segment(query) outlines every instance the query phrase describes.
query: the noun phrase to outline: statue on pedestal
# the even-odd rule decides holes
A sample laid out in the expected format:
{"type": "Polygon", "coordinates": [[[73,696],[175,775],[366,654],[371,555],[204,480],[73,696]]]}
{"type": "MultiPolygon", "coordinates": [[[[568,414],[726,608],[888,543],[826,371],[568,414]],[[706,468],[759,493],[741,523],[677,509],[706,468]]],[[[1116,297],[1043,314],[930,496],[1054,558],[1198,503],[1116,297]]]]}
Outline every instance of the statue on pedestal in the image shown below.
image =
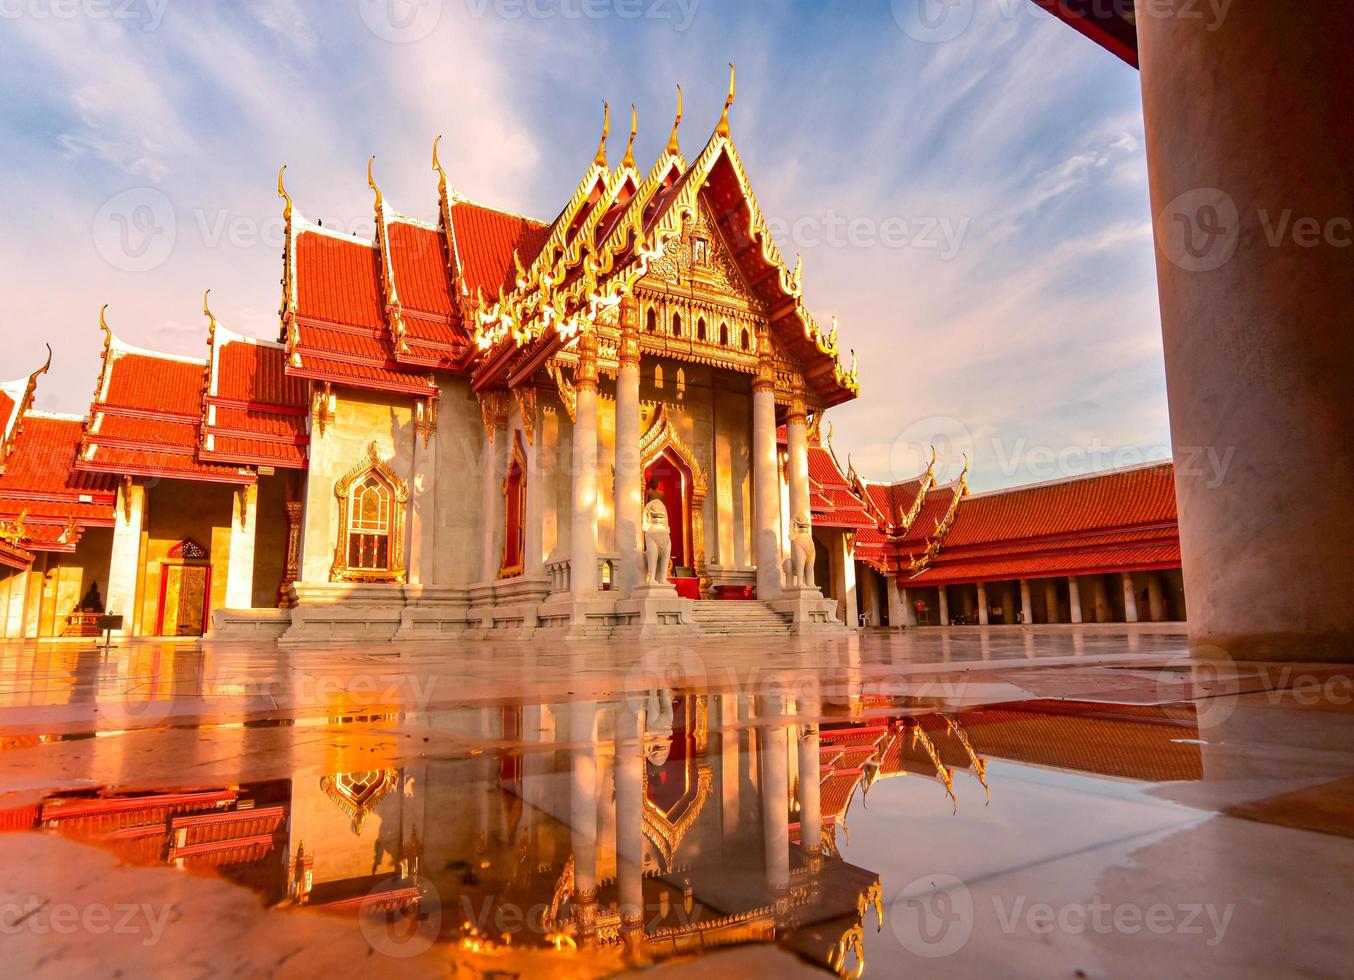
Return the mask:
{"type": "Polygon", "coordinates": [[[667,509],[663,499],[663,489],[655,486],[650,488],[642,515],[642,528],[645,544],[645,584],[666,584],[671,554],[671,537],[667,509]]]}
{"type": "Polygon", "coordinates": [[[790,546],[791,554],[787,561],[787,577],[791,586],[811,589],[815,587],[814,578],[814,566],[816,551],[812,535],[812,523],[809,514],[799,514],[792,518],[790,526],[790,546]]]}

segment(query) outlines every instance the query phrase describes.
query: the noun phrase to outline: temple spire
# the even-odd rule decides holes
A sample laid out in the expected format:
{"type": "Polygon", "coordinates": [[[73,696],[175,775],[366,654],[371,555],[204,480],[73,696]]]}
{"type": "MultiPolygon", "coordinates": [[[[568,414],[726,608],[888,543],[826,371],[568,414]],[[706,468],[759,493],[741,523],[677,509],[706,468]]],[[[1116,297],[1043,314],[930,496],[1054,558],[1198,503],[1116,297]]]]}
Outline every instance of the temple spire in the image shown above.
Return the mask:
{"type": "Polygon", "coordinates": [[[376,157],[374,153],[369,159],[367,173],[369,185],[375,194],[375,207],[378,212],[383,208],[383,196],[379,188],[374,179],[373,167],[376,157]]]}
{"type": "Polygon", "coordinates": [[[594,165],[605,170],[607,167],[606,144],[609,137],[610,127],[610,120],[609,103],[604,101],[604,122],[596,156],[594,160],[594,165]]]}
{"type": "Polygon", "coordinates": [[[631,104],[632,116],[630,132],[626,150],[622,162],[622,168],[634,170],[635,166],[635,159],[633,153],[634,142],[637,134],[637,111],[635,105],[631,104]]]}
{"type": "Polygon", "coordinates": [[[438,151],[438,146],[442,137],[440,133],[434,140],[432,151],[432,167],[439,176],[439,183],[438,187],[440,196],[446,197],[448,192],[448,185],[447,176],[439,160],[438,151]]]}
{"type": "Polygon", "coordinates": [[[733,63],[729,63],[729,86],[722,114],[716,129],[717,135],[727,138],[731,135],[729,120],[729,109],[734,104],[736,89],[736,73],[733,63]]]}
{"type": "Polygon", "coordinates": [[[99,317],[99,325],[104,335],[103,344],[105,355],[109,350],[112,344],[113,336],[111,329],[107,323],[106,318],[106,311],[109,304],[104,303],[100,310],[99,317]]]}
{"type": "Polygon", "coordinates": [[[669,140],[666,149],[668,155],[676,156],[680,155],[680,147],[678,133],[683,116],[683,94],[682,87],[677,85],[677,109],[669,140]]]}
{"type": "Polygon", "coordinates": [[[210,289],[204,291],[203,300],[203,313],[209,320],[208,347],[213,346],[217,327],[217,321],[209,306],[209,299],[210,289]]]}
{"type": "Polygon", "coordinates": [[[291,219],[293,210],[293,203],[291,198],[284,185],[284,176],[287,165],[282,165],[278,172],[277,186],[278,194],[285,202],[283,217],[285,221],[289,223],[291,219]]]}

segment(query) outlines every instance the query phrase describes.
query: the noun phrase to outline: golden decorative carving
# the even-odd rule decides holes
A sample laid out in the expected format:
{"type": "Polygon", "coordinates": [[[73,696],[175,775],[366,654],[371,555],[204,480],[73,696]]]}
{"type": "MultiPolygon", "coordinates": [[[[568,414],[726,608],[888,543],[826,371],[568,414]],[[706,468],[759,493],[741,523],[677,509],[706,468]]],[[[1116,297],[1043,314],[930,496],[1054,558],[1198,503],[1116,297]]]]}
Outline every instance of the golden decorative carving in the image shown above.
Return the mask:
{"type": "Polygon", "coordinates": [[[681,151],[678,135],[679,128],[683,117],[683,94],[682,87],[677,85],[677,109],[670,136],[665,152],[668,156],[679,156],[681,151]]]}
{"type": "Polygon", "coordinates": [[[520,416],[522,428],[528,445],[534,445],[537,403],[537,390],[533,387],[523,387],[515,390],[515,394],[520,416]]]}
{"type": "Polygon", "coordinates": [[[415,404],[415,433],[422,437],[425,449],[429,446],[431,438],[437,431],[437,424],[439,404],[439,399],[433,395],[417,400],[415,404]]]}
{"type": "Polygon", "coordinates": [[[769,390],[774,390],[776,386],[776,378],[774,354],[771,342],[769,329],[764,329],[759,330],[757,337],[758,355],[756,371],[752,385],[754,391],[769,390]]]}
{"type": "Polygon", "coordinates": [[[576,422],[577,406],[577,395],[575,387],[564,375],[560,363],[552,360],[547,366],[548,372],[555,383],[561,403],[571,422],[576,422]]]}
{"type": "Polygon", "coordinates": [[[486,433],[490,438],[494,437],[497,430],[506,426],[510,409],[510,393],[505,389],[494,389],[481,392],[477,395],[482,413],[482,418],[486,433]]]}
{"type": "Polygon", "coordinates": [[[333,423],[336,413],[337,397],[333,391],[331,383],[326,381],[314,388],[312,412],[314,422],[322,437],[329,424],[333,423]]]}
{"type": "Polygon", "coordinates": [[[0,473],[3,472],[4,464],[13,449],[15,442],[22,431],[24,417],[31,408],[35,397],[38,380],[50,370],[53,358],[53,352],[50,344],[47,344],[47,357],[43,366],[29,375],[25,390],[14,410],[11,417],[13,421],[0,452],[0,473]]]}
{"type": "Polygon", "coordinates": [[[708,471],[701,466],[694,453],[681,438],[671,418],[667,403],[660,403],[649,427],[640,440],[641,474],[665,449],[670,449],[686,466],[692,474],[690,525],[691,539],[686,541],[685,553],[691,557],[692,567],[698,577],[701,594],[708,597],[713,583],[708,574],[704,528],[704,505],[708,492],[708,471]]]}
{"type": "Polygon", "coordinates": [[[986,779],[986,762],[978,755],[973,747],[966,731],[955,716],[943,716],[950,732],[959,740],[965,751],[976,775],[984,789],[989,803],[991,798],[991,790],[986,779]]]}
{"type": "Polygon", "coordinates": [[[0,539],[14,545],[19,545],[26,536],[26,523],[28,512],[26,508],[11,522],[0,522],[0,539]]]}
{"type": "Polygon", "coordinates": [[[632,296],[628,296],[620,303],[620,333],[617,351],[617,361],[619,366],[637,365],[640,359],[639,330],[639,313],[638,304],[632,296]]]}
{"type": "Polygon", "coordinates": [[[597,357],[598,341],[595,331],[588,330],[579,335],[578,344],[578,359],[575,371],[575,387],[579,389],[596,391],[598,386],[598,368],[597,357]]]}
{"type": "Polygon", "coordinates": [[[787,422],[792,424],[796,423],[801,424],[806,424],[807,420],[807,409],[802,392],[796,392],[791,394],[787,414],[787,422]]]}
{"type": "Polygon", "coordinates": [[[729,109],[734,105],[736,90],[736,74],[734,65],[729,63],[729,82],[728,91],[720,120],[716,128],[716,135],[728,139],[731,135],[729,120],[729,109]]]}
{"type": "Polygon", "coordinates": [[[604,101],[604,120],[603,127],[596,155],[594,159],[594,166],[605,169],[607,166],[606,146],[610,131],[610,118],[609,103],[604,101]]]}
{"type": "Polygon", "coordinates": [[[934,765],[937,777],[944,784],[947,796],[951,799],[954,810],[957,814],[957,799],[953,790],[953,771],[943,763],[936,748],[919,721],[912,719],[911,747],[915,749],[918,744],[922,745],[934,765]]]}
{"type": "Polygon", "coordinates": [[[121,499],[123,511],[124,523],[130,525],[132,518],[132,496],[133,480],[130,475],[124,475],[122,480],[121,493],[121,499]]]}
{"type": "MultiPolygon", "coordinates": [[[[408,495],[408,485],[396,475],[388,462],[379,456],[376,443],[372,441],[364,459],[353,467],[334,487],[339,504],[338,536],[330,579],[335,582],[404,582],[406,574],[403,527],[408,495]],[[371,530],[355,529],[354,515],[351,509],[351,495],[354,488],[373,475],[389,492],[388,510],[384,516],[384,527],[371,530]],[[386,559],[382,568],[350,565],[351,536],[362,535],[376,539],[385,537],[386,559]]],[[[373,542],[373,556],[378,547],[373,542]]]]}
{"type": "Polygon", "coordinates": [[[928,539],[926,550],[919,559],[909,556],[909,575],[914,578],[926,570],[938,555],[953,524],[960,502],[968,493],[967,477],[970,463],[967,454],[964,454],[964,466],[953,495],[945,514],[937,520],[934,532],[928,539]]]}
{"type": "Polygon", "coordinates": [[[695,794],[675,821],[666,813],[648,798],[648,776],[645,768],[642,794],[644,799],[643,832],[659,853],[666,868],[670,867],[679,846],[700,815],[711,793],[713,785],[713,773],[707,763],[702,761],[697,764],[697,774],[695,794]]]}
{"type": "Polygon", "coordinates": [[[634,143],[637,133],[637,111],[636,106],[632,103],[632,117],[629,138],[624,156],[621,165],[622,170],[633,170],[635,167],[635,160],[633,152],[634,143]]]}
{"type": "Polygon", "coordinates": [[[407,329],[402,317],[402,304],[399,298],[390,252],[385,207],[382,193],[374,179],[374,168],[375,154],[369,158],[367,172],[369,185],[375,195],[374,209],[375,217],[375,236],[380,262],[381,281],[385,313],[393,344],[397,354],[407,354],[409,350],[406,340],[407,329]]]}
{"type": "Polygon", "coordinates": [[[359,835],[368,816],[387,795],[398,786],[399,774],[395,768],[363,772],[343,773],[321,777],[320,785],[325,794],[349,818],[354,836],[359,835]]]}
{"type": "Polygon", "coordinates": [[[289,589],[300,576],[301,538],[304,504],[298,500],[288,500],[286,504],[287,534],[286,556],[282,579],[279,584],[278,597],[279,607],[287,606],[289,600],[289,589]]]}

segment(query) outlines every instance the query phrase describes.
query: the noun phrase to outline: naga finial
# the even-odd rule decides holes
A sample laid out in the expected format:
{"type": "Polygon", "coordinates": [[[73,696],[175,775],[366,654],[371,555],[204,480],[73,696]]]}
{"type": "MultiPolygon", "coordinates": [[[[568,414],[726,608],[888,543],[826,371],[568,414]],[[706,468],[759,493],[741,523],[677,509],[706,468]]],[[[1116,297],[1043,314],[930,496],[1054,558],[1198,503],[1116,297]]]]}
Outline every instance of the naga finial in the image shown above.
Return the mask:
{"type": "Polygon", "coordinates": [[[30,376],[30,380],[34,381],[39,377],[47,374],[50,369],[53,359],[53,351],[50,343],[45,345],[47,349],[47,358],[43,366],[30,376]]]}
{"type": "Polygon", "coordinates": [[[209,320],[208,346],[213,346],[217,325],[217,321],[209,306],[209,300],[210,288],[203,293],[203,313],[209,320]]]}
{"type": "Polygon", "coordinates": [[[283,216],[285,221],[290,222],[293,210],[293,201],[286,189],[284,183],[284,174],[286,169],[286,165],[282,165],[278,172],[277,186],[278,194],[285,201],[284,212],[283,216]]]}
{"type": "Polygon", "coordinates": [[[100,308],[99,319],[99,324],[104,334],[103,344],[105,356],[110,349],[113,337],[111,329],[107,323],[106,318],[106,311],[109,304],[105,304],[100,308]]]}
{"type": "Polygon", "coordinates": [[[677,85],[677,109],[670,137],[666,149],[667,154],[675,156],[680,154],[680,147],[678,133],[683,116],[683,94],[682,87],[677,85]]]}
{"type": "Polygon", "coordinates": [[[373,154],[369,159],[367,170],[368,181],[370,188],[375,192],[375,206],[378,211],[383,207],[383,196],[379,188],[374,179],[374,162],[377,157],[373,154]]]}
{"type": "Polygon", "coordinates": [[[607,169],[606,144],[609,137],[610,127],[610,120],[609,103],[604,101],[604,122],[596,156],[594,160],[594,165],[603,169],[607,169]]]}
{"type": "Polygon", "coordinates": [[[432,151],[432,167],[439,175],[439,194],[443,197],[447,196],[448,183],[446,174],[439,160],[438,153],[438,146],[442,137],[440,133],[434,140],[432,151]]]}
{"type": "Polygon", "coordinates": [[[736,74],[734,65],[730,62],[729,67],[730,72],[728,93],[725,100],[722,114],[716,130],[717,135],[727,138],[731,135],[729,120],[729,110],[735,101],[736,87],[736,74]]]}
{"type": "Polygon", "coordinates": [[[633,153],[634,142],[637,134],[637,111],[636,106],[632,103],[632,117],[629,138],[626,150],[622,162],[622,168],[630,169],[634,169],[635,165],[635,159],[633,153]]]}

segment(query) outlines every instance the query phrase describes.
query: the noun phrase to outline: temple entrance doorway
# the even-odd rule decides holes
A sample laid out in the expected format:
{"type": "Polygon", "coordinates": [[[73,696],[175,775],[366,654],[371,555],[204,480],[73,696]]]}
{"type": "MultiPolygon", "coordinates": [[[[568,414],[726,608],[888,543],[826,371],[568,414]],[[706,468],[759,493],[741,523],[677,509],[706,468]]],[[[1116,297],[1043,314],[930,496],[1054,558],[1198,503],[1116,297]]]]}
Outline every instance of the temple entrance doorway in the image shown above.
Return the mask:
{"type": "Polygon", "coordinates": [[[156,632],[160,636],[199,636],[204,633],[209,613],[211,578],[209,555],[203,547],[191,539],[185,539],[171,549],[167,558],[161,565],[161,583],[156,632]]]}
{"type": "Polygon", "coordinates": [[[668,517],[671,536],[671,563],[670,576],[676,579],[679,592],[683,591],[684,580],[689,580],[694,589],[696,576],[692,560],[692,503],[691,496],[692,480],[689,466],[669,447],[665,447],[644,469],[645,500],[653,492],[661,490],[668,517]]]}

